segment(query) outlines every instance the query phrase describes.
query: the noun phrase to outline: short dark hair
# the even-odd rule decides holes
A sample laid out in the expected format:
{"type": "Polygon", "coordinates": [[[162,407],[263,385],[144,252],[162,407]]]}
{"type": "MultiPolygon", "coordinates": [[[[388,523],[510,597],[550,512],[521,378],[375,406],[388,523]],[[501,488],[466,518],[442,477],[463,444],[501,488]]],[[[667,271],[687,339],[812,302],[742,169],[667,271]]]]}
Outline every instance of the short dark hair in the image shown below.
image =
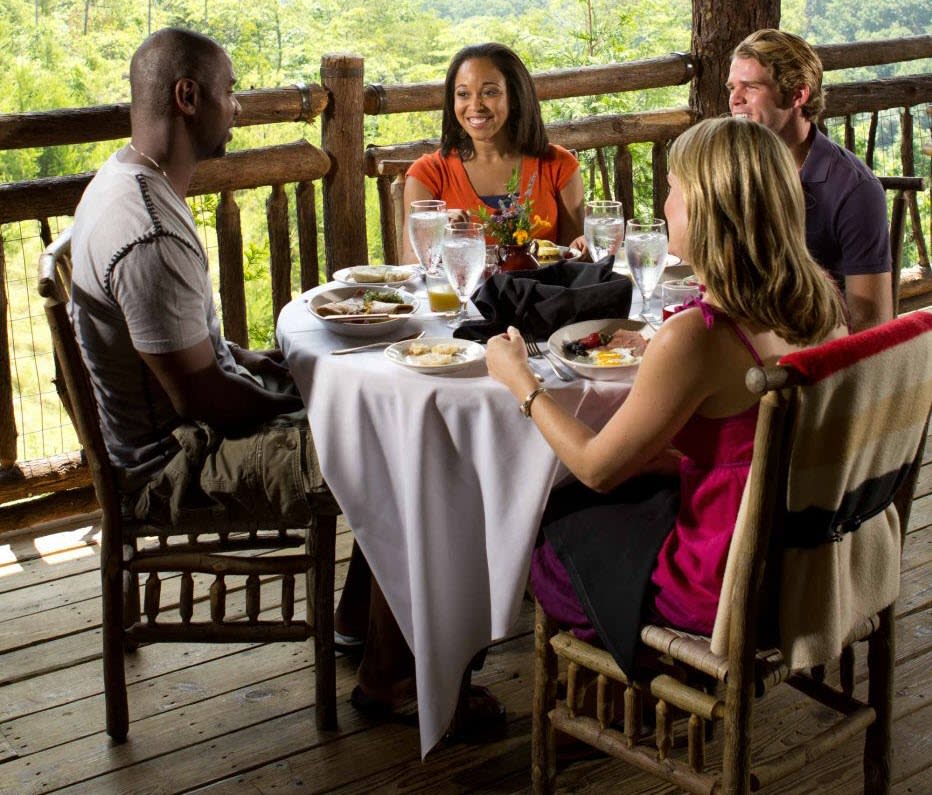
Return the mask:
{"type": "Polygon", "coordinates": [[[526,67],[516,53],[503,44],[492,42],[464,47],[453,58],[446,73],[441,133],[441,153],[444,157],[456,148],[464,161],[470,159],[474,153],[472,141],[457,120],[454,110],[455,81],[459,69],[467,60],[480,59],[489,59],[505,78],[509,109],[507,128],[511,142],[520,154],[541,157],[547,155],[549,142],[540,111],[540,106],[532,79],[526,67]]]}
{"type": "Polygon", "coordinates": [[[133,113],[151,118],[163,117],[171,112],[175,84],[182,78],[190,78],[203,85],[215,69],[218,55],[225,51],[216,41],[200,33],[180,28],[164,28],[150,35],[139,47],[133,55],[130,66],[131,106],[133,113]]]}

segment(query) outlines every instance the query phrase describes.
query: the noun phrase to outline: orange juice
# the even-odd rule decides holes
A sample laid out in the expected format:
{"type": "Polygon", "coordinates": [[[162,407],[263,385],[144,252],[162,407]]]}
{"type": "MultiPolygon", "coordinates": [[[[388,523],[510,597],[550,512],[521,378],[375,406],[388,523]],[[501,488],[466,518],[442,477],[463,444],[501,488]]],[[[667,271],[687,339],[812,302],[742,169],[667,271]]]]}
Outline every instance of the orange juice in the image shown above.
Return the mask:
{"type": "Polygon", "coordinates": [[[436,312],[442,312],[458,310],[461,302],[451,286],[448,283],[431,285],[427,292],[431,311],[436,312]]]}

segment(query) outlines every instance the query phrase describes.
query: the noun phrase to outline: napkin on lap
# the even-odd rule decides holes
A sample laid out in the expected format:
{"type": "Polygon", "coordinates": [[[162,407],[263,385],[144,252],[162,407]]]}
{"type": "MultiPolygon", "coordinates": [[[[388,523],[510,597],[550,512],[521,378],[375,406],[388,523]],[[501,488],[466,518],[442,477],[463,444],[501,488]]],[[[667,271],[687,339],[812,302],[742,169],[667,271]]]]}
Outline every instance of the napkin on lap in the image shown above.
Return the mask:
{"type": "Polygon", "coordinates": [[[484,342],[491,337],[504,332],[510,324],[537,339],[546,339],[556,330],[571,323],[585,320],[607,318],[627,318],[633,293],[631,280],[612,271],[613,257],[609,256],[596,263],[561,262],[541,269],[497,274],[487,281],[473,297],[473,302],[485,319],[465,323],[454,332],[455,337],[484,342]]]}

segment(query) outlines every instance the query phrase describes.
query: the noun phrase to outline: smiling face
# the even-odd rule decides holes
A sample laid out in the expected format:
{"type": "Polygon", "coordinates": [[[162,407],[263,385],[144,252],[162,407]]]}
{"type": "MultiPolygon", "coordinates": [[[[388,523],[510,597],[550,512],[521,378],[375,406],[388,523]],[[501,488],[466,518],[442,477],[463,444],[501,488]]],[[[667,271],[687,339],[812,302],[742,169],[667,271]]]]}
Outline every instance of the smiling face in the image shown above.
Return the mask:
{"type": "Polygon", "coordinates": [[[509,135],[507,125],[509,114],[509,103],[506,79],[504,75],[488,58],[477,58],[464,61],[456,73],[454,84],[454,114],[461,127],[474,142],[507,143],[509,135]]]}
{"type": "Polygon", "coordinates": [[[780,135],[784,130],[801,112],[794,96],[787,96],[783,94],[773,77],[769,68],[764,66],[754,58],[736,58],[732,61],[726,87],[729,92],[729,106],[732,116],[744,117],[762,124],[780,135]]]}

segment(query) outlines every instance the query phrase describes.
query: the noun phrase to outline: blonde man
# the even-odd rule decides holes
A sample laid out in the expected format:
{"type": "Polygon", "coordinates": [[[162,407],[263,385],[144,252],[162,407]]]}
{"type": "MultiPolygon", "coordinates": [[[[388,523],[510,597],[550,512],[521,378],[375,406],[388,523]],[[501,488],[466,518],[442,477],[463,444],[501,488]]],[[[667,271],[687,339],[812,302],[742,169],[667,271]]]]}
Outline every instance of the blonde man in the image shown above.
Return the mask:
{"type": "Polygon", "coordinates": [[[853,154],[829,140],[815,126],[826,105],[822,88],[822,64],[810,45],[798,36],[774,29],[762,29],[748,36],[734,51],[727,85],[731,115],[756,121],[770,128],[787,144],[796,163],[805,195],[806,217],[806,243],[815,260],[830,272],[846,296],[852,331],[858,331],[892,319],[892,297],[890,244],[883,187],[869,169],[853,154]]]}

